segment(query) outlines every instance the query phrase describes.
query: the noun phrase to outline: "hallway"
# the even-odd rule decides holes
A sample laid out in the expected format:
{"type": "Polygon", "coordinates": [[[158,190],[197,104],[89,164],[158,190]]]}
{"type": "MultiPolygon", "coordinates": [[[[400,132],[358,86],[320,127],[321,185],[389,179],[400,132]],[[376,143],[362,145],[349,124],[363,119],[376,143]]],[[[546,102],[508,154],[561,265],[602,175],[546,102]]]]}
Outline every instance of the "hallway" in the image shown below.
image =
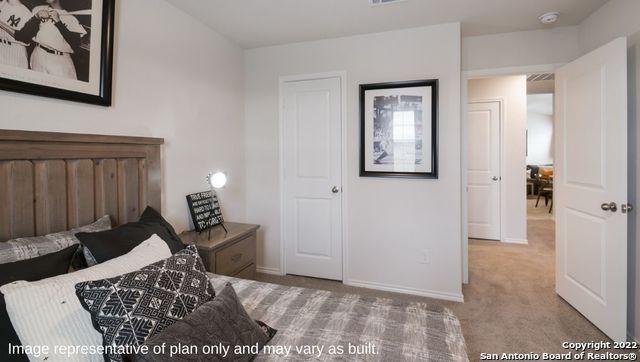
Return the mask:
{"type": "Polygon", "coordinates": [[[466,303],[462,305],[450,305],[461,321],[471,360],[482,352],[508,351],[513,352],[545,352],[566,353],[561,344],[566,341],[600,341],[609,339],[592,324],[555,293],[555,264],[554,223],[551,219],[544,220],[528,218],[528,245],[517,245],[475,240],[470,240],[469,249],[470,283],[463,288],[466,303]]]}

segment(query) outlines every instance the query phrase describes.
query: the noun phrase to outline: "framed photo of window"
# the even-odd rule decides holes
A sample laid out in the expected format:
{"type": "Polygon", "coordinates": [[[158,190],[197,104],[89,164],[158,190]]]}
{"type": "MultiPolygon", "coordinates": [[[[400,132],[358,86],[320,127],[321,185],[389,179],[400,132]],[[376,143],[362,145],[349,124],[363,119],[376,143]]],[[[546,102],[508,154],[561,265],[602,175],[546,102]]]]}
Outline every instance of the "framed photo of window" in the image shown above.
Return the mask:
{"type": "Polygon", "coordinates": [[[115,0],[6,0],[0,2],[0,89],[28,94],[107,106],[111,106],[112,88],[112,71],[114,40],[114,22],[115,0]]]}
{"type": "Polygon", "coordinates": [[[360,85],[360,111],[361,122],[360,177],[389,177],[438,179],[438,79],[412,81],[369,84],[360,85]]]}

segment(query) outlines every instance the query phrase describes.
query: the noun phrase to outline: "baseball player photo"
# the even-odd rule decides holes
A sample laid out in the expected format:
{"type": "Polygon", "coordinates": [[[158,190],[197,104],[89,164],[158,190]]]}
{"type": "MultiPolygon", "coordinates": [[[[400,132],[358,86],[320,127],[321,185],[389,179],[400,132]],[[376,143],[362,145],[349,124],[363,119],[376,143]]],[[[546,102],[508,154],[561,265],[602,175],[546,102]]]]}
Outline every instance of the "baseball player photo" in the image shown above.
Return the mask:
{"type": "Polygon", "coordinates": [[[105,106],[111,106],[113,58],[114,50],[115,0],[0,0],[0,90],[4,90],[105,106]]]}
{"type": "Polygon", "coordinates": [[[0,63],[16,67],[27,69],[29,68],[27,49],[27,45],[30,39],[21,38],[19,33],[31,18],[31,11],[19,0],[2,0],[0,3],[0,63]],[[17,40],[22,39],[23,41],[17,40]]]}
{"type": "Polygon", "coordinates": [[[90,47],[91,13],[92,0],[0,0],[0,65],[25,69],[45,74],[57,78],[85,81],[89,81],[90,47]]]}
{"type": "Polygon", "coordinates": [[[33,16],[39,20],[39,24],[37,32],[33,39],[35,45],[30,58],[31,69],[45,73],[66,78],[77,79],[77,74],[72,55],[79,49],[81,42],[81,38],[87,34],[87,33],[74,15],[69,14],[61,5],[61,0],[46,0],[46,5],[37,6],[32,9],[33,16]]]}

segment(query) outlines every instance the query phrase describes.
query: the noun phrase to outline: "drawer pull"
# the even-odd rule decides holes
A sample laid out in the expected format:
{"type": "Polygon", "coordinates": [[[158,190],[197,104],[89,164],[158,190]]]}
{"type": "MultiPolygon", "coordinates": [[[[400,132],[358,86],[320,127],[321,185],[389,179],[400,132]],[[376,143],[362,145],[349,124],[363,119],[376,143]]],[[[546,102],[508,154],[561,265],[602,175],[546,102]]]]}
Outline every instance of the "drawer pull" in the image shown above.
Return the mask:
{"type": "Polygon", "coordinates": [[[232,260],[235,264],[236,263],[241,260],[242,256],[242,253],[237,253],[239,254],[236,254],[231,257],[231,262],[232,260]]]}

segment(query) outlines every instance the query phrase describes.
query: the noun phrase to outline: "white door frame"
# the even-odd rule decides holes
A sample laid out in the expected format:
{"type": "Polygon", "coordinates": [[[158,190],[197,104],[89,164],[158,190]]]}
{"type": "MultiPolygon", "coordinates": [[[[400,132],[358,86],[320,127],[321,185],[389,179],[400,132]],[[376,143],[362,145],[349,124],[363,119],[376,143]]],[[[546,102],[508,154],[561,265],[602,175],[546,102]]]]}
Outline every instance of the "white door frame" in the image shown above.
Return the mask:
{"type": "MultiPolygon", "coordinates": [[[[498,68],[493,68],[463,71],[461,79],[461,166],[461,195],[461,204],[462,252],[462,268],[463,284],[469,283],[468,262],[468,213],[467,181],[467,168],[468,164],[467,155],[467,142],[469,125],[468,124],[468,84],[469,80],[490,77],[516,75],[523,75],[529,73],[534,73],[553,72],[565,63],[547,64],[516,67],[498,68]]],[[[501,187],[501,241],[504,241],[504,196],[502,195],[504,188],[501,187]]],[[[504,171],[501,147],[501,173],[504,171]]],[[[501,123],[501,134],[504,122],[501,123]]],[[[503,107],[500,111],[504,114],[503,107]]]]}
{"type": "MultiPolygon", "coordinates": [[[[504,129],[505,117],[504,98],[479,98],[477,99],[470,99],[465,105],[466,111],[468,111],[468,103],[498,103],[500,115],[499,116],[499,176],[499,195],[500,215],[499,219],[500,225],[500,234],[499,241],[504,243],[505,227],[505,211],[506,207],[505,202],[506,198],[502,180],[502,176],[504,171],[504,129]]],[[[467,154],[466,154],[468,143],[462,146],[465,153],[464,158],[464,179],[468,182],[467,171],[467,154]]],[[[464,186],[464,196],[465,204],[464,204],[468,212],[468,191],[466,183],[464,186]]],[[[464,121],[465,132],[468,132],[468,114],[465,114],[464,121]]],[[[468,224],[465,224],[465,231],[468,235],[468,224]]],[[[468,137],[463,138],[468,141],[468,137]]]]}
{"type": "Polygon", "coordinates": [[[347,175],[347,124],[346,120],[347,98],[346,93],[347,75],[346,71],[333,71],[329,72],[283,76],[279,76],[279,103],[278,107],[279,117],[279,172],[280,194],[280,275],[286,275],[286,259],[284,229],[284,210],[285,198],[284,175],[284,124],[283,101],[283,88],[286,83],[333,78],[339,78],[341,91],[341,183],[342,190],[341,199],[341,213],[342,261],[342,276],[343,282],[348,280],[347,269],[347,216],[346,209],[348,192],[346,179],[347,175]]]}

